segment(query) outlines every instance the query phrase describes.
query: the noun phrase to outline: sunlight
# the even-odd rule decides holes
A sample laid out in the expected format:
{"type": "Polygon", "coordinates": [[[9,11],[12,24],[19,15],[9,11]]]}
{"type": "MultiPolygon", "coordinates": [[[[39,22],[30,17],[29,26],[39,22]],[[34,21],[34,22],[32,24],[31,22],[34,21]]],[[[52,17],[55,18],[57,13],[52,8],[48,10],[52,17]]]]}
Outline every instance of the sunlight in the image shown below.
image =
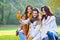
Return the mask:
{"type": "Polygon", "coordinates": [[[16,30],[8,30],[4,31],[0,31],[0,36],[7,35],[15,35],[16,30]]]}

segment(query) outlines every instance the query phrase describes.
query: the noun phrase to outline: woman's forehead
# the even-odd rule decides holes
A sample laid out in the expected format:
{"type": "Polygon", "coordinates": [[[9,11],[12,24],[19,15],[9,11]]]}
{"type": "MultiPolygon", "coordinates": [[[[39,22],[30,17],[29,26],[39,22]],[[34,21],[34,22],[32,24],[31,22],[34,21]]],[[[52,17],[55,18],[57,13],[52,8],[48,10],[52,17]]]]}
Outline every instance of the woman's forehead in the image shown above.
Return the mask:
{"type": "Polygon", "coordinates": [[[33,11],[33,13],[37,13],[37,11],[33,11]]]}

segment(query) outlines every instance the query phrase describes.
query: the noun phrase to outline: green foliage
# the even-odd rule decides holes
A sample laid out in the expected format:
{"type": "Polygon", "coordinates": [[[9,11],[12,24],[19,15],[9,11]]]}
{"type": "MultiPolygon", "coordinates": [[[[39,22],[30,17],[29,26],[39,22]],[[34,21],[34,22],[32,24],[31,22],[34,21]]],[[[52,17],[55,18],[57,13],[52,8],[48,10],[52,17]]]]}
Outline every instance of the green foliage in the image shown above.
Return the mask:
{"type": "Polygon", "coordinates": [[[60,20],[59,22],[60,18],[60,0],[46,0],[46,5],[50,6],[50,7],[55,15],[57,20],[57,24],[60,25],[60,20]]]}
{"type": "Polygon", "coordinates": [[[35,8],[39,8],[39,9],[43,6],[41,5],[46,5],[50,6],[52,10],[55,14],[57,17],[57,23],[60,24],[60,20],[59,22],[60,18],[60,0],[0,0],[0,24],[18,24],[19,23],[17,19],[16,18],[16,14],[19,9],[21,12],[21,16],[23,14],[27,5],[31,5],[35,8]],[[3,11],[3,12],[2,13],[2,11],[3,11]]]}

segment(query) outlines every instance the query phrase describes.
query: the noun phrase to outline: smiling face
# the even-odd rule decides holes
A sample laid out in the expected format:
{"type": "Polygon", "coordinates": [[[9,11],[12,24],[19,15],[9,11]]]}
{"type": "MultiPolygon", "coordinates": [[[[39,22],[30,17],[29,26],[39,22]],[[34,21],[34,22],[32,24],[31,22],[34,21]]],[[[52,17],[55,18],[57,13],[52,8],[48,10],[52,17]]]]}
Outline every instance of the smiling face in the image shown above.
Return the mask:
{"type": "Polygon", "coordinates": [[[42,9],[42,15],[46,15],[46,13],[43,7],[42,9]]]}
{"type": "Polygon", "coordinates": [[[38,15],[37,11],[34,11],[33,10],[32,15],[34,18],[38,16],[38,15]]]}
{"type": "Polygon", "coordinates": [[[28,7],[27,10],[30,14],[32,10],[31,7],[28,7]]]}

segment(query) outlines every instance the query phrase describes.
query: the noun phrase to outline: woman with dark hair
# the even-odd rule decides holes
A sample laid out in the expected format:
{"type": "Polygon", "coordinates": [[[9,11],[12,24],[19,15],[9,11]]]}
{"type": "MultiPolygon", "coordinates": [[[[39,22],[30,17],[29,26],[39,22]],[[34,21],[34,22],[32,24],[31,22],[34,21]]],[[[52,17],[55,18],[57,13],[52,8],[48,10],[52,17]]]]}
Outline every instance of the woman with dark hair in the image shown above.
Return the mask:
{"type": "Polygon", "coordinates": [[[55,17],[50,10],[48,6],[43,6],[42,8],[41,6],[42,16],[42,40],[58,40],[58,36],[57,29],[56,18],[55,17]],[[48,38],[47,39],[47,37],[48,37],[48,38]]]}

